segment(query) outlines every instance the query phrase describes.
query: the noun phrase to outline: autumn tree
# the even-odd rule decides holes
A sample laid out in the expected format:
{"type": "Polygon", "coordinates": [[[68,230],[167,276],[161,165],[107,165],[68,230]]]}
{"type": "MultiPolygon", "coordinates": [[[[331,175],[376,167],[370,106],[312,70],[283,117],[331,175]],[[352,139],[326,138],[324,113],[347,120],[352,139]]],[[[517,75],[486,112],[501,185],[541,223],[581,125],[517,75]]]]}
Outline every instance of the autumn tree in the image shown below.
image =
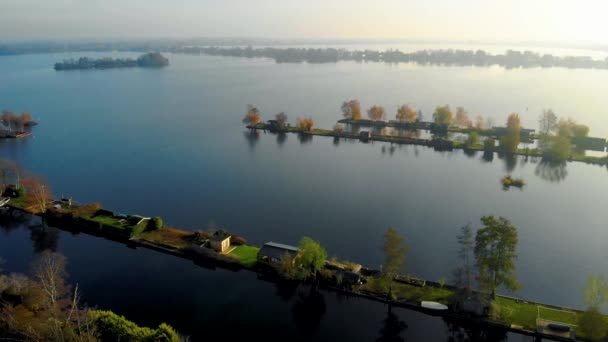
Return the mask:
{"type": "Polygon", "coordinates": [[[294,260],[295,268],[301,275],[297,278],[303,279],[311,277],[316,277],[317,272],[324,267],[327,256],[325,249],[317,242],[305,236],[300,242],[299,246],[298,253],[294,260]]]}
{"type": "Polygon", "coordinates": [[[477,130],[481,130],[485,129],[485,121],[483,116],[482,115],[478,115],[475,120],[475,127],[477,130]]]}
{"type": "Polygon", "coordinates": [[[275,118],[277,122],[280,127],[284,127],[287,123],[287,116],[284,112],[280,112],[275,115],[275,118]]]}
{"type": "Polygon", "coordinates": [[[588,280],[584,295],[585,302],[588,306],[586,312],[579,318],[579,327],[590,340],[594,341],[598,341],[605,337],[608,331],[607,323],[605,318],[601,313],[600,308],[608,302],[608,285],[604,276],[596,275],[591,275],[588,280]]]}
{"type": "Polygon", "coordinates": [[[500,143],[501,147],[504,151],[509,153],[513,153],[517,152],[518,148],[521,138],[521,121],[518,113],[513,113],[509,115],[507,122],[507,131],[506,135],[500,138],[500,143]]]}
{"type": "Polygon", "coordinates": [[[244,119],[243,118],[243,123],[252,126],[252,127],[257,125],[260,121],[260,112],[258,108],[252,105],[248,105],[247,108],[247,112],[244,119]]]}
{"type": "Polygon", "coordinates": [[[398,275],[405,263],[405,255],[409,249],[403,240],[403,239],[398,233],[395,228],[391,226],[387,230],[384,235],[384,243],[383,248],[385,255],[385,264],[383,268],[383,276],[388,283],[388,297],[392,299],[392,283],[395,276],[398,275]]]}
{"type": "Polygon", "coordinates": [[[313,119],[309,117],[310,118],[301,118],[303,119],[297,118],[297,127],[303,131],[306,132],[311,132],[314,126],[314,121],[313,119]]]}
{"type": "Polygon", "coordinates": [[[435,124],[440,125],[448,126],[452,124],[453,118],[453,114],[448,104],[444,106],[438,106],[433,114],[433,119],[435,123],[435,124]]]}
{"type": "Polygon", "coordinates": [[[49,203],[52,199],[52,194],[51,187],[41,179],[37,177],[29,177],[22,180],[22,184],[25,189],[26,195],[26,201],[27,205],[33,208],[37,212],[45,213],[47,209],[49,203]]]}
{"type": "Polygon", "coordinates": [[[348,119],[355,120],[361,120],[362,116],[361,108],[360,104],[358,100],[349,100],[351,101],[346,101],[342,104],[341,109],[343,116],[348,119]]]}
{"type": "Polygon", "coordinates": [[[463,107],[458,107],[456,113],[455,121],[455,125],[461,127],[468,128],[472,127],[472,122],[470,119],[468,114],[463,107]]]}
{"type": "Polygon", "coordinates": [[[402,123],[407,123],[411,124],[416,122],[418,118],[418,114],[416,110],[412,107],[408,105],[403,105],[399,107],[398,108],[396,116],[397,121],[398,121],[402,123]]]}
{"type": "Polygon", "coordinates": [[[481,288],[491,293],[492,297],[495,297],[497,287],[502,286],[511,290],[517,290],[521,286],[516,277],[515,272],[515,259],[517,258],[516,251],[518,241],[517,230],[510,221],[503,217],[496,218],[493,216],[483,216],[481,220],[483,227],[477,231],[474,252],[478,269],[478,277],[481,288]]]}
{"type": "Polygon", "coordinates": [[[368,109],[367,113],[369,118],[373,120],[378,121],[382,120],[385,116],[385,110],[382,106],[376,105],[375,105],[368,109]]]}

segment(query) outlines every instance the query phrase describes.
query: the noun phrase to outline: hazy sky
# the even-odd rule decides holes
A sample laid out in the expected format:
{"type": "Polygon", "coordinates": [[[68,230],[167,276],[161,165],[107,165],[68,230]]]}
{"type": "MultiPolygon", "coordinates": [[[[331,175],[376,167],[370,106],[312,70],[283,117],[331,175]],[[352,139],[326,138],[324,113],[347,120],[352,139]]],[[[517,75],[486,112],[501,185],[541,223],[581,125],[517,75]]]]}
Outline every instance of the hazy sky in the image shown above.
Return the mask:
{"type": "Polygon", "coordinates": [[[0,39],[41,38],[131,38],[171,37],[175,38],[216,37],[306,38],[391,39],[418,39],[468,41],[541,41],[608,44],[608,0],[367,0],[159,0],[0,0],[0,39]]]}

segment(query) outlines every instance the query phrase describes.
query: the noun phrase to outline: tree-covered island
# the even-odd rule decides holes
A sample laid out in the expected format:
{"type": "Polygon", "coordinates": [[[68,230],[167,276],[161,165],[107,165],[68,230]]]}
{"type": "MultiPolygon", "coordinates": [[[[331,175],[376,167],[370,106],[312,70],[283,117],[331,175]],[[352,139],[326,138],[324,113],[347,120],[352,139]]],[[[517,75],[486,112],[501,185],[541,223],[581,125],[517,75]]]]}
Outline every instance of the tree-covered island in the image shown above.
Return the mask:
{"type": "Polygon", "coordinates": [[[136,59],[128,58],[113,58],[107,57],[96,59],[86,57],[82,57],[76,60],[74,59],[65,60],[54,65],[54,69],[59,71],[62,70],[72,70],[95,69],[123,68],[130,67],[163,67],[169,65],[169,60],[157,51],[156,53],[147,53],[142,55],[136,59]]]}

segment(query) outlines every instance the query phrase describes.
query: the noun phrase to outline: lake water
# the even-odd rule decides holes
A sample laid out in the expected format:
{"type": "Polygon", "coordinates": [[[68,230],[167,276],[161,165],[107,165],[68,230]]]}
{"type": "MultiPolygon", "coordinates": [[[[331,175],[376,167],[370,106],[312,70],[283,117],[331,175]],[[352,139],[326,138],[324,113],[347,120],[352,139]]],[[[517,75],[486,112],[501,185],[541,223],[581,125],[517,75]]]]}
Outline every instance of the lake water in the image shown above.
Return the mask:
{"type": "MultiPolygon", "coordinates": [[[[32,138],[0,142],[0,158],[15,159],[32,172],[46,176],[57,195],[71,196],[81,202],[98,201],[108,208],[146,215],[161,215],[168,225],[202,230],[212,222],[259,244],[269,241],[296,244],[303,235],[321,241],[330,255],[378,268],[382,263],[382,233],[393,224],[410,245],[405,272],[432,280],[449,279],[457,251],[456,238],[460,226],[470,223],[477,227],[479,216],[491,214],[507,216],[519,229],[517,273],[524,286],[516,295],[566,306],[583,307],[582,291],[589,273],[607,273],[608,237],[605,195],[608,183],[607,168],[574,163],[554,168],[534,160],[498,158],[486,162],[481,154],[441,153],[423,147],[370,144],[319,137],[304,142],[295,134],[283,139],[269,133],[249,134],[241,123],[247,103],[257,104],[266,120],[284,110],[292,123],[297,116],[313,116],[317,127],[331,128],[340,117],[339,108],[343,100],[357,97],[365,108],[373,104],[385,105],[390,114],[399,104],[409,103],[422,110],[428,120],[436,104],[462,105],[473,115],[481,113],[501,123],[511,111],[520,112],[525,127],[536,128],[538,115],[545,107],[589,125],[593,136],[608,136],[606,90],[608,71],[556,69],[507,70],[503,68],[398,66],[378,63],[276,64],[269,60],[198,56],[168,55],[171,65],[163,69],[127,69],[54,72],[52,63],[81,53],[0,57],[0,108],[31,112],[39,122],[32,138]],[[499,181],[508,172],[527,181],[526,189],[504,191],[499,181]]],[[[61,234],[58,248],[69,257],[72,279],[81,283],[89,304],[112,308],[143,324],[166,320],[186,333],[200,332],[201,326],[219,324],[226,314],[243,324],[252,314],[268,325],[276,318],[288,327],[290,303],[275,295],[274,285],[255,281],[253,274],[207,271],[183,261],[145,251],[135,251],[96,238],[61,234]]],[[[386,315],[383,306],[351,299],[341,307],[333,294],[325,294],[326,311],[311,338],[320,340],[351,332],[365,341],[376,336],[386,315]],[[352,310],[364,311],[366,324],[351,323],[363,319],[352,310]]],[[[0,254],[13,270],[25,265],[32,251],[27,230],[15,230],[0,237],[0,254]]],[[[445,325],[442,321],[403,311],[412,337],[445,325]]],[[[296,325],[279,332],[299,335],[296,325]]],[[[120,52],[87,56],[133,56],[120,52]]]]}

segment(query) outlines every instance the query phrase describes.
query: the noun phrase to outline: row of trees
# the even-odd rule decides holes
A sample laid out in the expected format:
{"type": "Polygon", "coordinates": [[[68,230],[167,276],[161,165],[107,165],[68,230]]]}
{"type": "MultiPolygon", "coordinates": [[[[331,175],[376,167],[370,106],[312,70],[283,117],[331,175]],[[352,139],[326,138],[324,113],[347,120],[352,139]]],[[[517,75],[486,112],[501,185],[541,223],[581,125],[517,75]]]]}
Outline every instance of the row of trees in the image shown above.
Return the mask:
{"type": "Polygon", "coordinates": [[[509,50],[502,54],[492,54],[482,50],[461,50],[457,49],[433,50],[422,50],[408,53],[393,49],[388,49],[383,51],[366,49],[367,50],[351,50],[331,48],[282,48],[268,47],[264,48],[240,47],[194,46],[200,44],[188,44],[188,46],[179,46],[168,48],[172,52],[177,52],[199,54],[201,53],[220,56],[232,56],[250,58],[272,58],[278,63],[334,63],[341,60],[362,62],[411,63],[438,65],[479,66],[500,65],[507,68],[554,67],[579,68],[591,68],[608,69],[608,57],[604,60],[596,60],[588,56],[554,56],[550,54],[541,54],[530,51],[521,51],[509,50]]]}
{"type": "MultiPolygon", "coordinates": [[[[244,124],[251,126],[252,130],[260,122],[261,118],[261,114],[258,108],[252,105],[248,105],[246,114],[243,120],[242,120],[244,124]]],[[[305,118],[297,118],[297,127],[305,132],[312,132],[314,125],[314,121],[311,117],[305,118]]],[[[288,127],[287,116],[283,111],[279,113],[275,114],[275,118],[276,124],[278,129],[284,129],[288,127]]]]}

